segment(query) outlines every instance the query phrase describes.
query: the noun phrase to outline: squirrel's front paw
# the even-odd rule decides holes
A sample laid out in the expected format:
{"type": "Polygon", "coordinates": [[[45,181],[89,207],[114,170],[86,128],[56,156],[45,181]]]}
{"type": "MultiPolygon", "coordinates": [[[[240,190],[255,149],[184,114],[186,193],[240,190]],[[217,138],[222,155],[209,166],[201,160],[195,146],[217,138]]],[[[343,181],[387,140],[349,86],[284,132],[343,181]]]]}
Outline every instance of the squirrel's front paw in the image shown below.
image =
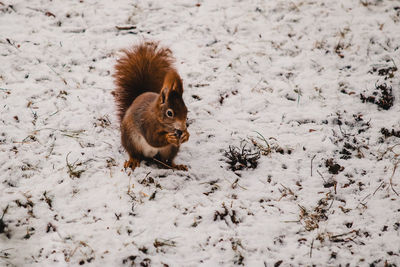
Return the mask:
{"type": "Polygon", "coordinates": [[[177,137],[175,133],[168,133],[167,132],[166,137],[167,142],[176,146],[179,146],[180,139],[177,137]]]}
{"type": "Polygon", "coordinates": [[[180,143],[184,143],[184,142],[188,141],[190,135],[188,131],[186,129],[185,132],[183,132],[180,138],[180,143]]]}

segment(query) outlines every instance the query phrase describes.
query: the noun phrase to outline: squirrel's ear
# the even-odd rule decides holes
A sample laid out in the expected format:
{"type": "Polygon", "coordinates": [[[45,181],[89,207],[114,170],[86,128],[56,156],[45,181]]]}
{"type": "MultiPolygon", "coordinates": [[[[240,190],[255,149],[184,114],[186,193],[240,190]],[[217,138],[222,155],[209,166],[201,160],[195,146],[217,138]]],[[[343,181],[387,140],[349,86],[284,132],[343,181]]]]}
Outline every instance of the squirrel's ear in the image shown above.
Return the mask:
{"type": "Polygon", "coordinates": [[[184,94],[183,93],[183,88],[182,83],[180,80],[173,89],[175,91],[180,95],[184,94]]]}
{"type": "Polygon", "coordinates": [[[165,102],[165,95],[164,91],[161,91],[161,96],[160,94],[161,99],[161,103],[164,104],[165,102]]]}
{"type": "Polygon", "coordinates": [[[169,91],[170,91],[168,87],[164,87],[164,89],[163,87],[160,93],[160,100],[161,104],[165,104],[166,101],[168,97],[169,91]]]}
{"type": "Polygon", "coordinates": [[[170,71],[165,75],[164,79],[163,88],[168,90],[166,91],[165,92],[167,97],[172,91],[174,91],[177,93],[182,95],[183,91],[183,87],[181,78],[180,77],[176,72],[177,71],[170,71]]]}

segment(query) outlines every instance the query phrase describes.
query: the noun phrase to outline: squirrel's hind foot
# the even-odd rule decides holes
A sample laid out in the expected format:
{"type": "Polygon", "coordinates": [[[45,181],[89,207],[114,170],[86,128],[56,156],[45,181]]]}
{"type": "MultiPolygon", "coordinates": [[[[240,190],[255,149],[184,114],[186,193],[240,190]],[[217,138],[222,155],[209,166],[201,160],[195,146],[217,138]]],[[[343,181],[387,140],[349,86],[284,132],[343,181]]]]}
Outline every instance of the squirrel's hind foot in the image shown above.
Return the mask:
{"type": "Polygon", "coordinates": [[[184,171],[188,171],[188,167],[186,165],[176,164],[173,163],[171,167],[174,169],[184,171]]]}
{"type": "Polygon", "coordinates": [[[138,159],[130,157],[130,159],[126,161],[125,160],[124,167],[125,169],[130,168],[132,169],[132,171],[137,167],[139,167],[141,161],[138,159]]]}

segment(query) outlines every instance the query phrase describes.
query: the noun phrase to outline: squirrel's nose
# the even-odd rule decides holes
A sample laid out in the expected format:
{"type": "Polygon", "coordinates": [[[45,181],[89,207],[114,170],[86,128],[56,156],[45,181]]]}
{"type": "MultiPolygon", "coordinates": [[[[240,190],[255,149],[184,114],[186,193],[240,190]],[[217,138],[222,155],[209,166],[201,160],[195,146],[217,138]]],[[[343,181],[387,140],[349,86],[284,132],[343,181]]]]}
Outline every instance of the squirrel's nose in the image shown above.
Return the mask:
{"type": "Polygon", "coordinates": [[[183,132],[181,130],[177,129],[176,128],[175,133],[177,136],[178,137],[180,138],[183,132]]]}

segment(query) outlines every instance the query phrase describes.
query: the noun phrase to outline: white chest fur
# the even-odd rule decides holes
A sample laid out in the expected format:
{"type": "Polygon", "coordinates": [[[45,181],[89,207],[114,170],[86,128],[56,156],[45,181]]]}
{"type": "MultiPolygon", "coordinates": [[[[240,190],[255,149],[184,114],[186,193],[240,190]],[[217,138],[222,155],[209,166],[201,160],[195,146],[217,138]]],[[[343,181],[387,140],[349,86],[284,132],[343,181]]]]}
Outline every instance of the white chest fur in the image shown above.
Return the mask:
{"type": "Polygon", "coordinates": [[[148,144],[144,137],[143,136],[139,134],[140,135],[135,135],[133,136],[136,142],[135,141],[136,146],[140,149],[145,157],[151,158],[155,156],[159,151],[159,149],[148,144]]]}

